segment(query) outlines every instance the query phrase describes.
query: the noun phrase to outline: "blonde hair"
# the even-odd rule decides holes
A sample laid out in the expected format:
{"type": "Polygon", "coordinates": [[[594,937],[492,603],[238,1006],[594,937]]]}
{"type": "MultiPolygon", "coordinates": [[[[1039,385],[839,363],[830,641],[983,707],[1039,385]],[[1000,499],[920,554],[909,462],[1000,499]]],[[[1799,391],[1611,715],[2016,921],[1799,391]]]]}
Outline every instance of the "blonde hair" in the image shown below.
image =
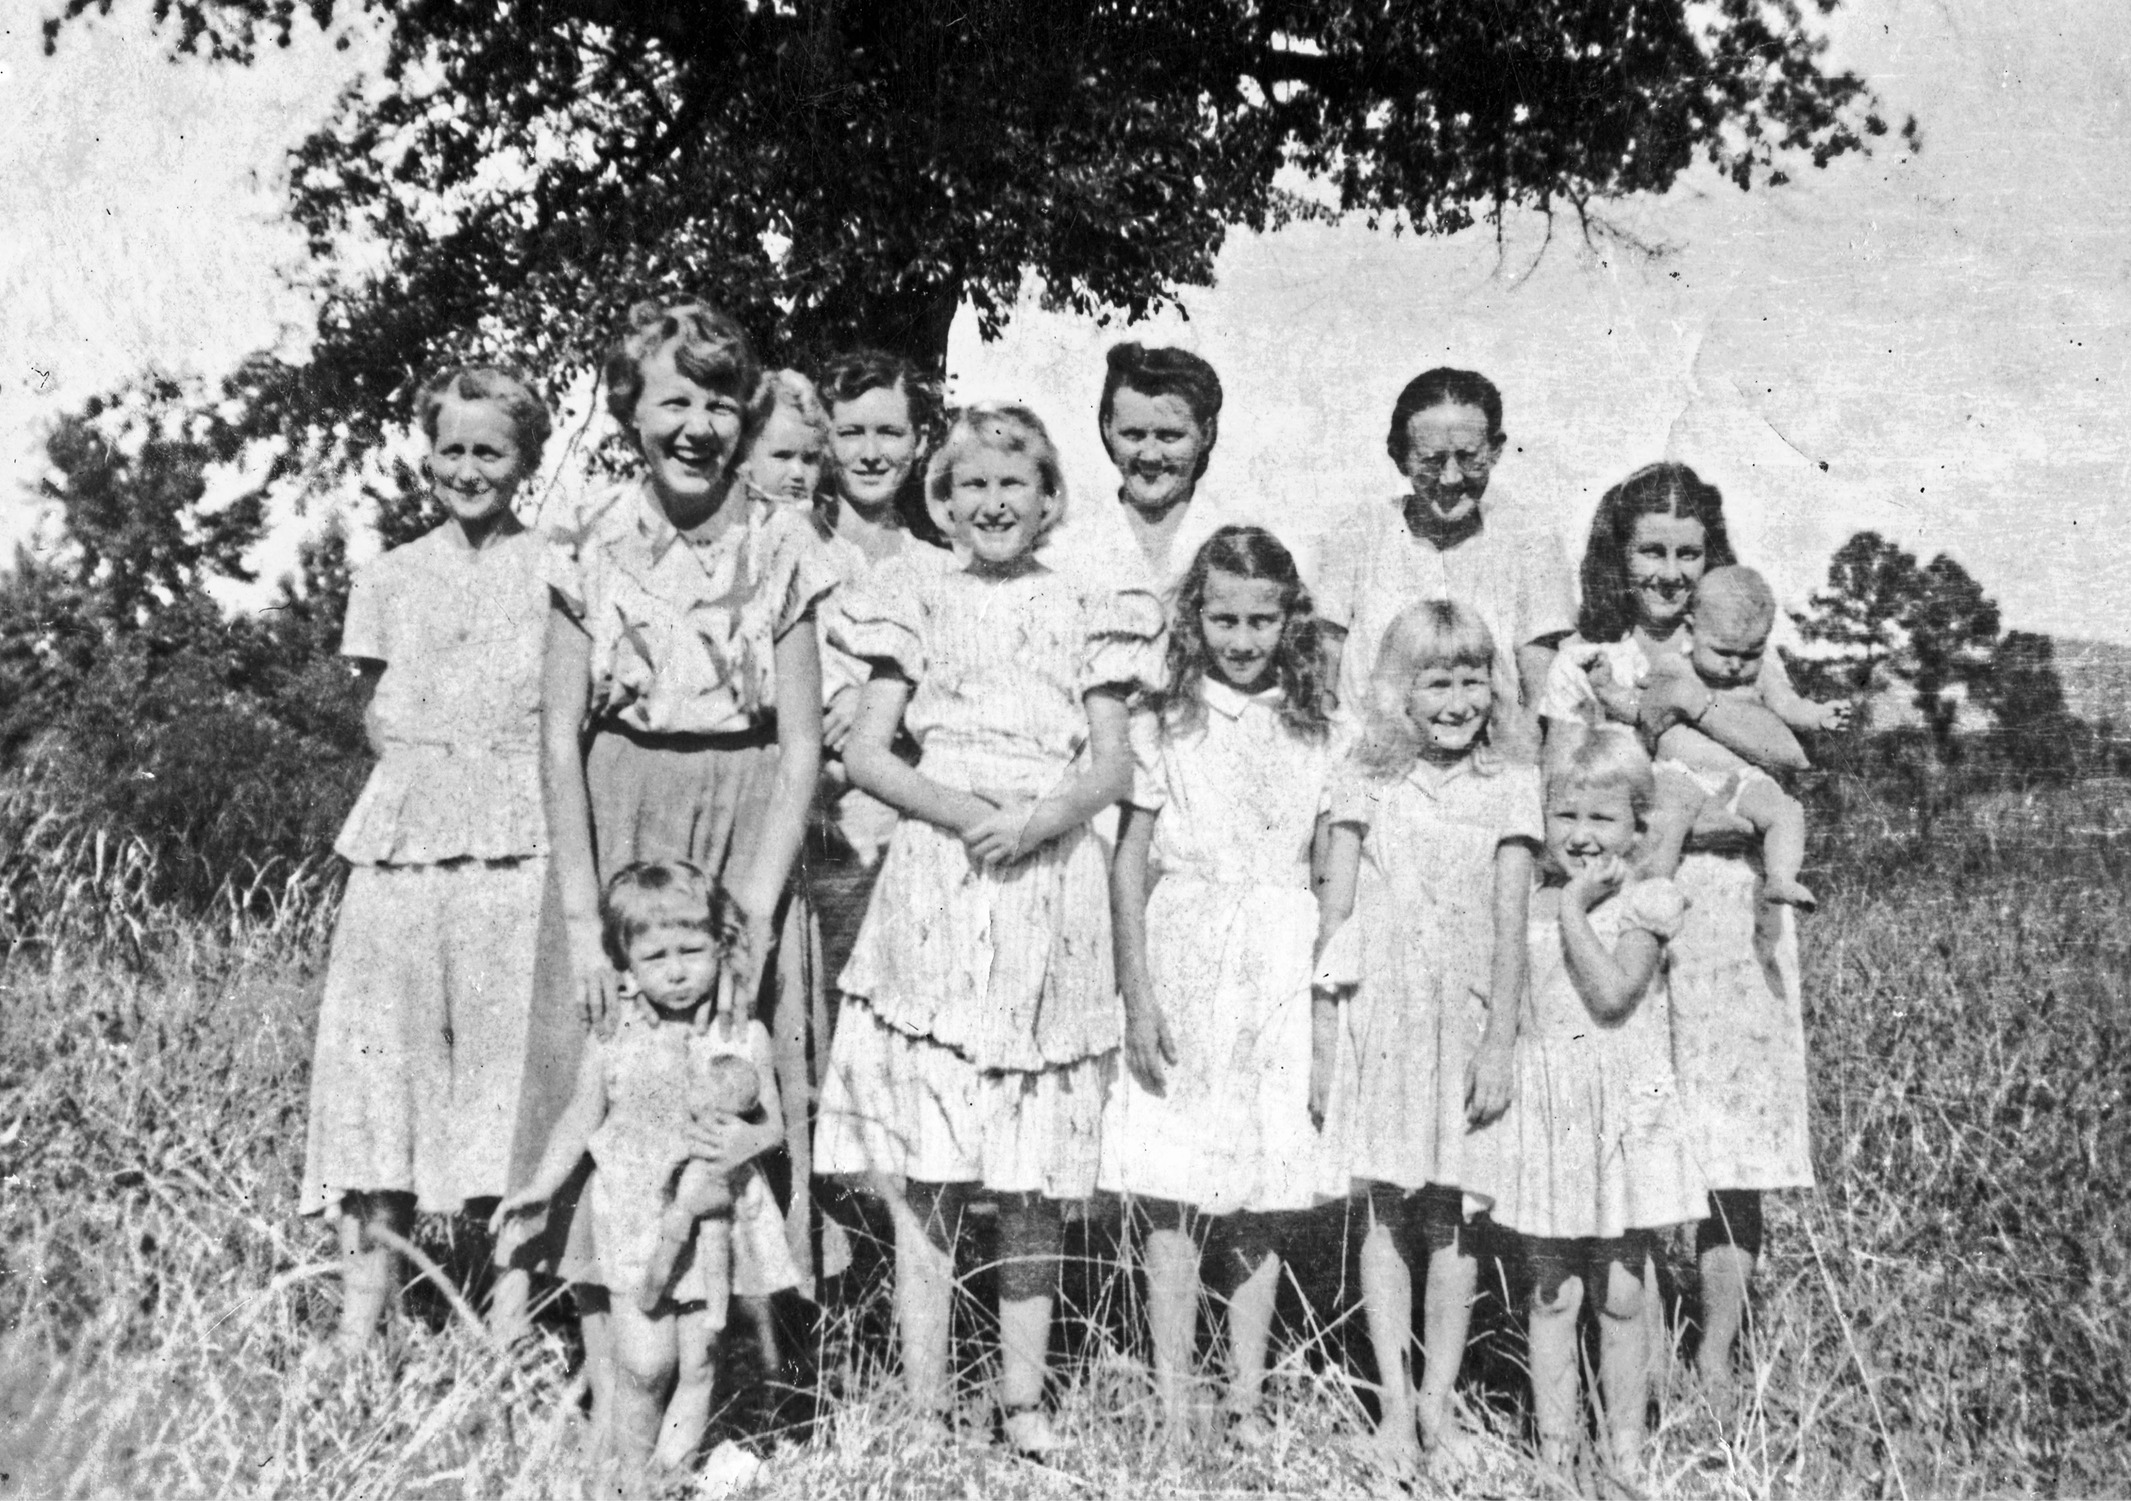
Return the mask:
{"type": "Polygon", "coordinates": [[[672,301],[651,300],[635,304],[628,314],[628,329],[611,348],[604,363],[608,411],[625,430],[634,433],[635,409],[645,387],[644,364],[660,351],[672,345],[676,371],[699,386],[736,398],[744,411],[747,434],[751,436],[769,409],[757,399],[762,371],[749,339],[740,325],[719,309],[701,300],[683,299],[672,301]]]}
{"type": "Polygon", "coordinates": [[[826,441],[830,431],[829,415],[812,381],[798,370],[786,368],[767,372],[762,379],[755,400],[761,412],[753,424],[758,432],[778,407],[789,411],[826,441]]]}
{"type": "Polygon", "coordinates": [[[1624,725],[1606,724],[1591,729],[1547,770],[1544,795],[1550,805],[1557,791],[1575,788],[1624,790],[1639,824],[1645,821],[1655,803],[1657,790],[1653,764],[1633,730],[1624,725]]]}
{"type": "Polygon", "coordinates": [[[647,931],[670,925],[697,929],[707,934],[722,953],[727,946],[733,925],[730,898],[721,885],[692,863],[678,860],[634,863],[618,871],[607,883],[600,900],[603,946],[616,969],[628,970],[628,947],[647,931]]]}
{"type": "Polygon", "coordinates": [[[1697,617],[1719,616],[1764,635],[1773,628],[1777,609],[1774,593],[1759,571],[1740,565],[1730,565],[1707,571],[1694,590],[1692,609],[1697,617]]]}
{"type": "Polygon", "coordinates": [[[1045,524],[1045,536],[1063,518],[1066,496],[1062,465],[1056,448],[1042,420],[1026,406],[1010,402],[986,400],[954,411],[942,442],[927,466],[926,495],[936,510],[943,508],[952,491],[955,465],[973,449],[983,447],[1005,453],[1029,455],[1035,463],[1044,494],[1056,501],[1045,524]]]}
{"type": "MultiPolygon", "coordinates": [[[[1383,636],[1370,678],[1359,759],[1370,772],[1387,780],[1406,774],[1420,757],[1421,734],[1407,712],[1406,703],[1414,678],[1430,668],[1469,666],[1492,672],[1496,652],[1490,631],[1476,612],[1454,600],[1424,600],[1408,606],[1395,617],[1383,636]]],[[[1488,722],[1475,746],[1476,765],[1485,772],[1496,770],[1494,756],[1485,749],[1503,705],[1491,702],[1488,722]]]]}

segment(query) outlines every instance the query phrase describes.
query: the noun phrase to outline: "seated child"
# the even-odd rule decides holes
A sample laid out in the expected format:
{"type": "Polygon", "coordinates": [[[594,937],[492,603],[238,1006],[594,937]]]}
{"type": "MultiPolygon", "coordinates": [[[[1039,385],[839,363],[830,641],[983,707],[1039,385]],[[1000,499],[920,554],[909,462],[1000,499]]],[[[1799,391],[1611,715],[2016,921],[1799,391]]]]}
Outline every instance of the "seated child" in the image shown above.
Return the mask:
{"type": "MultiPolygon", "coordinates": [[[[1698,582],[1693,601],[1693,639],[1688,661],[1697,677],[1713,694],[1761,704],[1795,730],[1840,730],[1849,724],[1848,703],[1817,704],[1798,696],[1778,674],[1774,683],[1763,676],[1763,659],[1775,616],[1775,597],[1761,574],[1743,566],[1713,569],[1698,582]]],[[[1771,776],[1687,722],[1667,728],[1655,746],[1659,773],[1682,774],[1749,824],[1763,840],[1764,892],[1766,900],[1812,910],[1817,900],[1797,879],[1806,852],[1804,808],[1771,776]]]]}

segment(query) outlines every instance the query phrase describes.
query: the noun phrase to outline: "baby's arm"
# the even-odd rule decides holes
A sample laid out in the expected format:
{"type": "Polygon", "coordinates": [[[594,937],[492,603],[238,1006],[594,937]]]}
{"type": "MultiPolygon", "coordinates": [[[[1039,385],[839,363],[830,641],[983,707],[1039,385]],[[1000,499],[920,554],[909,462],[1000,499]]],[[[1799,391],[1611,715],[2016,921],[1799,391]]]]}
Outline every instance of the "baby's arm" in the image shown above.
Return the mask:
{"type": "Polygon", "coordinates": [[[1128,1066],[1146,1088],[1160,1093],[1165,1081],[1165,1064],[1176,1062],[1176,1048],[1152,986],[1147,957],[1145,922],[1152,834],[1158,811],[1127,804],[1124,808],[1116,852],[1111,866],[1110,886],[1116,971],[1126,1019],[1125,1053],[1128,1066]]]}
{"type": "Polygon", "coordinates": [[[1486,1028],[1466,1080],[1466,1116],[1471,1127],[1483,1126],[1501,1115],[1510,1102],[1512,1090],[1513,1049],[1518,1030],[1527,963],[1527,920],[1533,872],[1532,849],[1521,840],[1506,840],[1497,846],[1493,870],[1493,950],[1486,1028]]]}
{"type": "Polygon", "coordinates": [[[1815,702],[1798,693],[1780,659],[1773,650],[1763,658],[1763,667],[1750,691],[1757,692],[1759,702],[1773,713],[1790,729],[1809,733],[1844,731],[1849,727],[1853,707],[1846,699],[1823,703],[1815,702]]]}
{"type": "Polygon", "coordinates": [[[959,837],[995,810],[995,805],[973,793],[949,789],[927,777],[895,755],[891,747],[915,685],[896,670],[877,664],[860,700],[857,719],[843,753],[851,783],[907,816],[918,818],[959,837]]]}
{"type": "Polygon", "coordinates": [[[1317,972],[1312,985],[1312,1043],[1309,1085],[1309,1108],[1313,1119],[1321,1125],[1328,1105],[1337,1053],[1339,1001],[1357,984],[1351,955],[1357,935],[1349,927],[1355,901],[1363,833],[1362,826],[1350,822],[1322,823],[1324,856],[1316,879],[1320,926],[1315,947],[1317,972]]]}
{"type": "Polygon", "coordinates": [[[1795,906],[1810,911],[1817,906],[1817,899],[1798,879],[1805,855],[1806,821],[1802,804],[1769,778],[1758,776],[1747,779],[1734,803],[1739,813],[1754,825],[1763,835],[1764,895],[1767,901],[1795,906]]]}
{"type": "Polygon", "coordinates": [[[1624,932],[1609,951],[1590,925],[1588,909],[1618,893],[1625,883],[1628,868],[1617,858],[1609,857],[1573,876],[1562,894],[1559,918],[1566,962],[1573,983],[1594,1017],[1602,1022],[1615,1022],[1632,1014],[1654,976],[1663,950],[1659,938],[1639,927],[1624,932]]]}
{"type": "Polygon", "coordinates": [[[973,857],[984,863],[1008,861],[1022,856],[1090,821],[1095,815],[1129,795],[1132,786],[1133,760],[1129,742],[1126,698],[1123,689],[1099,688],[1088,691],[1083,700],[1089,724],[1088,754],[1062,784],[1032,804],[1009,802],[963,834],[973,857]]]}
{"type": "Polygon", "coordinates": [[[589,1150],[589,1140],[605,1118],[607,1103],[600,1045],[596,1037],[587,1041],[572,1099],[551,1130],[536,1171],[527,1185],[503,1198],[492,1219],[492,1228],[499,1232],[510,1218],[542,1207],[563,1188],[589,1150]]]}

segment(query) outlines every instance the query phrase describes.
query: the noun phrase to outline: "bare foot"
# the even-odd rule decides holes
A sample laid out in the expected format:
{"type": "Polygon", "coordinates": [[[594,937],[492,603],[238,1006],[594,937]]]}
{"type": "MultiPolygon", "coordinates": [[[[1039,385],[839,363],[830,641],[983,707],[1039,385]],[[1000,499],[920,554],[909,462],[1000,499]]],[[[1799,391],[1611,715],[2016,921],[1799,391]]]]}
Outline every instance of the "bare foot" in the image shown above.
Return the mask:
{"type": "Polygon", "coordinates": [[[1023,1408],[1006,1412],[1002,1424],[1003,1434],[1008,1447],[1025,1458],[1043,1460],[1059,1448],[1062,1442],[1046,1414],[1038,1408],[1023,1408]]]}
{"type": "Polygon", "coordinates": [[[1817,899],[1811,891],[1797,881],[1770,877],[1764,884],[1764,899],[1771,903],[1791,906],[1803,912],[1811,912],[1817,909],[1817,899]]]}

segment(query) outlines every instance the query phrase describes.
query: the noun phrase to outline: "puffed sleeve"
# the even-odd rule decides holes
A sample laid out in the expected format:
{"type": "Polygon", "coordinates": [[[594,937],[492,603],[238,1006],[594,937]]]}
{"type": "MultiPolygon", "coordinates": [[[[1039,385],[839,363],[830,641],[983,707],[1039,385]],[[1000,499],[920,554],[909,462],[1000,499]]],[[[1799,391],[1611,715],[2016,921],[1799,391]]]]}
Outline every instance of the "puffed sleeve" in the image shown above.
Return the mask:
{"type": "Polygon", "coordinates": [[[1322,810],[1331,822],[1352,824],[1365,828],[1372,826],[1378,819],[1377,808],[1388,788],[1388,784],[1371,774],[1355,754],[1351,753],[1336,763],[1328,777],[1321,805],[1322,810]]]}
{"type": "Polygon", "coordinates": [[[392,576],[397,572],[386,553],[355,573],[346,608],[339,651],[341,656],[390,663],[392,650],[390,630],[392,620],[399,612],[393,608],[392,576]]]}
{"type": "Polygon", "coordinates": [[[1575,579],[1560,532],[1549,525],[1537,528],[1530,546],[1520,551],[1522,579],[1518,632],[1521,643],[1573,630],[1577,619],[1575,579]]]}
{"type": "Polygon", "coordinates": [[[839,585],[837,605],[825,622],[831,647],[861,661],[890,663],[913,683],[923,678],[927,661],[924,643],[925,610],[921,590],[923,577],[907,559],[895,558],[878,565],[866,578],[839,585]]]}
{"type": "Polygon", "coordinates": [[[1686,896],[1672,880],[1659,878],[1634,882],[1621,895],[1623,931],[1638,928],[1649,932],[1662,941],[1670,942],[1682,927],[1688,903],[1686,896]]]}
{"type": "Polygon", "coordinates": [[[781,602],[773,626],[773,635],[780,639],[802,620],[808,617],[839,583],[839,573],[811,522],[792,510],[776,510],[767,518],[765,525],[773,529],[772,578],[782,580],[781,602]]]}
{"type": "Polygon", "coordinates": [[[1154,689],[1162,683],[1165,622],[1163,607],[1155,594],[1135,586],[1102,590],[1086,602],[1086,639],[1076,688],[1081,695],[1103,688],[1154,689]]]}
{"type": "Polygon", "coordinates": [[[1511,763],[1500,772],[1498,822],[1500,831],[1498,842],[1519,839],[1538,845],[1544,842],[1543,782],[1538,767],[1511,763]]]}
{"type": "Polygon", "coordinates": [[[1312,589],[1315,612],[1321,623],[1346,631],[1351,627],[1362,586],[1361,577],[1376,540],[1369,511],[1351,504],[1342,506],[1324,532],[1316,564],[1316,579],[1312,589]]]}
{"type": "Polygon", "coordinates": [[[1167,805],[1168,791],[1162,753],[1164,738],[1160,714],[1151,707],[1141,706],[1134,709],[1128,721],[1128,732],[1134,767],[1133,786],[1127,799],[1133,806],[1149,810],[1159,810],[1167,805]]]}

